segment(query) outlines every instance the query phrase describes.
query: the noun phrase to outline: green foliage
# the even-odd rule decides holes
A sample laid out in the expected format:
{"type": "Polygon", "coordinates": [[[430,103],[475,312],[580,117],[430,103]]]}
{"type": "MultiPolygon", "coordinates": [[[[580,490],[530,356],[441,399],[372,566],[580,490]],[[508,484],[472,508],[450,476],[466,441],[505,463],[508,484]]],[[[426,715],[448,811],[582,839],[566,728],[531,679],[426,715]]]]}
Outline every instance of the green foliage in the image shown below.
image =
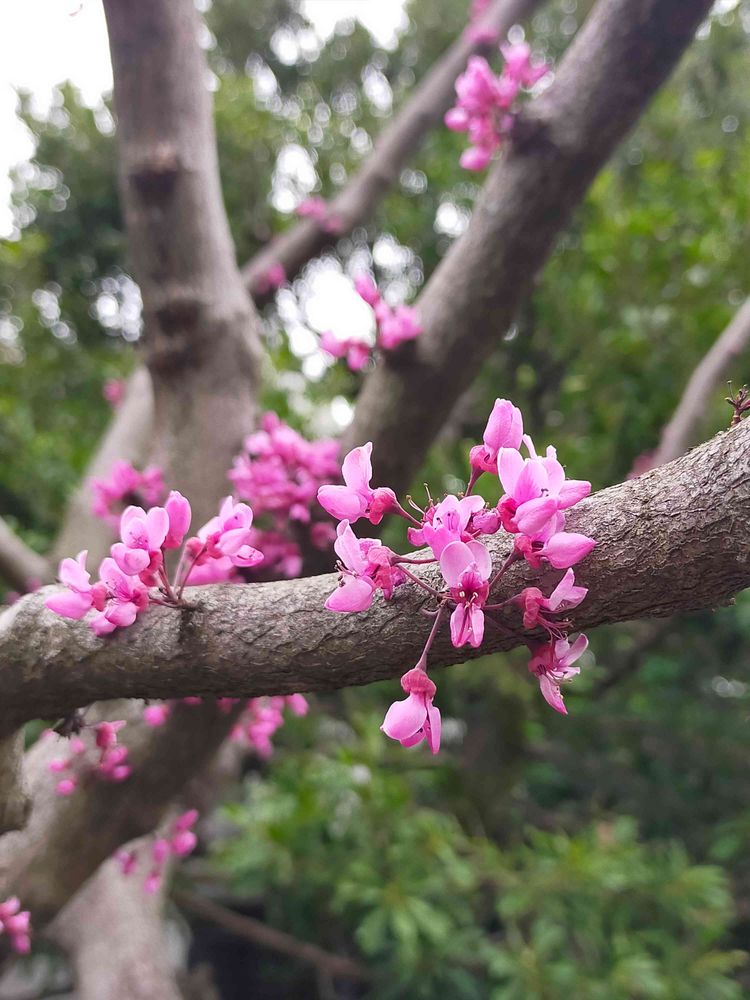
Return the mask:
{"type": "Polygon", "coordinates": [[[306,755],[302,761],[281,758],[266,778],[249,781],[246,801],[226,808],[233,827],[216,859],[234,894],[263,897],[269,920],[301,937],[344,952],[358,952],[374,972],[373,1000],[444,995],[501,1000],[554,1000],[572,995],[588,1000],[631,1000],[638,997],[690,1000],[697,995],[731,999],[741,995],[730,973],[745,960],[742,953],[721,947],[733,909],[725,877],[717,867],[692,864],[682,846],[640,844],[632,820],[598,823],[573,836],[532,831],[518,845],[500,849],[481,836],[469,836],[449,814],[419,802],[436,777],[418,769],[392,769],[381,749],[356,747],[306,755]]]}

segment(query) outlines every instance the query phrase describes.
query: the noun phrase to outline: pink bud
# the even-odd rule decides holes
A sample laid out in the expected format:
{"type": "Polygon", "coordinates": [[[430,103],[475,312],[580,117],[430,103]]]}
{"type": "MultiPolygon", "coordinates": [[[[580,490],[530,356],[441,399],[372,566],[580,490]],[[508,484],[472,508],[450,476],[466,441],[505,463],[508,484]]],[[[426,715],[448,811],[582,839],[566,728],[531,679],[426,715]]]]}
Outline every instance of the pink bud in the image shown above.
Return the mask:
{"type": "Polygon", "coordinates": [[[357,276],[354,281],[355,289],[358,295],[368,304],[374,307],[380,300],[380,295],[374,280],[369,274],[364,273],[357,276]]]}
{"type": "Polygon", "coordinates": [[[152,846],[152,857],[155,864],[162,865],[169,858],[171,851],[170,845],[168,841],[160,837],[159,839],[155,840],[152,846]]]}
{"type": "Polygon", "coordinates": [[[76,788],[76,781],[72,778],[66,778],[57,783],[56,790],[57,794],[63,797],[67,797],[73,794],[76,788]]]}
{"type": "Polygon", "coordinates": [[[191,508],[187,499],[177,491],[171,491],[165,503],[165,507],[169,520],[169,529],[164,544],[164,548],[171,549],[178,548],[182,543],[183,539],[189,528],[191,519],[191,508]]]}
{"type": "Polygon", "coordinates": [[[174,853],[178,856],[183,857],[191,853],[194,849],[197,843],[197,837],[191,830],[181,830],[174,835],[171,841],[171,846],[174,853]]]}
{"type": "Polygon", "coordinates": [[[154,871],[149,874],[144,883],[144,891],[149,895],[155,895],[160,889],[162,882],[162,877],[161,873],[154,871]]]}

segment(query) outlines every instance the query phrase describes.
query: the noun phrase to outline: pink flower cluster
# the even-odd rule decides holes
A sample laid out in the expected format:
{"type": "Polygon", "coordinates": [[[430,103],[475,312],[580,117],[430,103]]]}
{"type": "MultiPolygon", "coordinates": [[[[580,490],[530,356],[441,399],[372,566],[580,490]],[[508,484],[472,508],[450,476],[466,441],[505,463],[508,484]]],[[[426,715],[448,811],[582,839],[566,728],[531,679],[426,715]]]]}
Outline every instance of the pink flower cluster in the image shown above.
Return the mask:
{"type": "Polygon", "coordinates": [[[297,206],[296,213],[300,218],[309,218],[316,221],[323,231],[331,235],[336,235],[342,232],[344,224],[342,218],[331,211],[329,206],[325,199],[319,196],[313,196],[304,200],[297,206]]]}
{"type": "Polygon", "coordinates": [[[230,739],[234,742],[244,744],[250,747],[263,759],[268,759],[273,753],[272,737],[284,722],[283,709],[288,708],[295,716],[305,716],[309,708],[307,700],[300,693],[287,696],[260,697],[249,700],[245,709],[232,730],[230,739]]]}
{"type": "Polygon", "coordinates": [[[330,438],[309,442],[285,423],[272,411],[262,416],[261,429],[246,439],[243,453],[235,458],[233,467],[228,474],[239,497],[249,500],[258,519],[263,519],[264,527],[256,530],[254,544],[265,552],[264,570],[266,574],[291,578],[299,575],[302,563],[301,548],[289,530],[293,524],[298,532],[307,525],[312,546],[325,550],[329,548],[333,539],[333,528],[329,523],[311,522],[311,510],[319,487],[338,472],[338,443],[330,438]]]}
{"type": "MultiPolygon", "coordinates": [[[[192,853],[197,844],[197,838],[192,828],[199,817],[198,811],[193,809],[182,814],[174,820],[166,836],[156,838],[150,846],[149,869],[143,885],[144,891],[150,895],[156,894],[162,886],[166,865],[170,858],[182,858],[192,853]]],[[[138,852],[123,850],[116,852],[115,857],[123,875],[130,876],[137,870],[139,862],[138,852]]]]}
{"type": "Polygon", "coordinates": [[[20,911],[20,900],[16,897],[11,897],[0,903],[0,935],[7,934],[11,948],[18,954],[29,954],[31,947],[30,911],[20,911]]]}
{"type": "Polygon", "coordinates": [[[141,473],[126,461],[118,460],[113,465],[108,478],[91,478],[90,485],[93,494],[92,513],[103,520],[117,531],[123,508],[129,505],[138,505],[149,506],[159,503],[166,493],[161,471],[157,466],[149,466],[141,473]]]}
{"type": "MultiPolygon", "coordinates": [[[[201,528],[197,535],[186,541],[172,580],[168,577],[165,564],[165,551],[180,548],[190,525],[191,511],[188,501],[177,491],[171,491],[163,507],[152,507],[147,511],[137,505],[126,508],[120,519],[120,540],[111,546],[110,555],[100,564],[98,581],[92,584],[86,566],[87,552],[83,551],[75,558],[62,559],[58,577],[67,590],[52,595],[45,602],[47,608],[64,617],[80,620],[93,610],[90,627],[99,636],[109,634],[119,627],[127,627],[151,604],[177,608],[185,607],[182,596],[186,583],[199,583],[200,567],[219,567],[218,577],[229,567],[255,567],[263,560],[263,555],[252,544],[254,537],[252,529],[253,515],[251,508],[228,497],[223,501],[218,515],[201,528]],[[150,588],[157,588],[158,595],[150,592],[150,588]]],[[[202,582],[211,574],[204,572],[202,582]]]]}
{"type": "Polygon", "coordinates": [[[521,611],[525,629],[545,629],[549,638],[545,644],[529,639],[532,656],[528,669],[537,677],[544,699],[559,712],[566,713],[560,686],[579,672],[573,665],[587,647],[585,635],[570,645],[566,639],[572,623],[560,616],[577,607],[586,597],[587,589],[576,584],[573,567],[593,549],[595,542],[585,535],[565,531],[565,513],[590,492],[589,482],[568,479],[551,446],[541,458],[528,435],[524,435],[521,412],[509,401],[497,399],[480,444],[470,450],[470,479],[465,496],[450,495],[421,509],[410,500],[414,513],[405,510],[389,488],[372,488],[371,443],[352,450],[343,462],[344,486],[322,486],[317,497],[325,510],[340,521],[334,548],[339,558],[340,584],[325,603],[329,611],[356,612],[369,608],[378,589],[389,600],[395,588],[411,580],[436,600],[433,626],[418,664],[401,679],[408,698],[391,706],[382,727],[386,734],[408,746],[425,739],[434,753],[440,743],[440,715],[433,703],[436,687],[426,674],[427,654],[447,610],[451,608],[450,633],[453,646],[478,648],[483,641],[486,620],[503,629],[503,623],[487,613],[521,611]],[[566,572],[548,597],[538,587],[528,587],[501,603],[492,603],[492,590],[514,563],[524,560],[536,570],[544,564],[566,572]],[[401,556],[374,539],[357,539],[350,525],[363,517],[376,525],[386,512],[396,514],[409,522],[408,539],[413,546],[427,546],[430,552],[401,556]],[[504,492],[495,507],[471,493],[479,477],[488,472],[498,476],[504,492]],[[494,573],[491,553],[482,539],[503,530],[513,540],[506,557],[494,573]],[[442,577],[435,587],[411,573],[410,565],[436,563],[442,577]]]}
{"type": "MultiPolygon", "coordinates": [[[[91,726],[84,726],[80,732],[93,731],[94,737],[93,744],[89,745],[78,732],[68,739],[68,756],[53,758],[48,765],[48,770],[59,777],[55,791],[60,796],[67,797],[73,794],[83,778],[90,776],[106,781],[119,783],[130,777],[131,769],[127,762],[128,754],[127,748],[119,744],[117,734],[127,724],[123,721],[105,721],[91,726]]],[[[58,736],[49,729],[45,734],[46,739],[58,736]]]]}
{"type": "MultiPolygon", "coordinates": [[[[362,274],[355,279],[355,288],[360,297],[373,308],[377,329],[375,347],[385,351],[395,350],[402,342],[416,339],[423,331],[415,307],[401,305],[394,308],[383,300],[375,283],[370,275],[362,274]]],[[[349,367],[353,372],[362,370],[372,354],[372,349],[367,342],[356,338],[338,339],[328,330],[321,335],[321,349],[336,359],[346,358],[349,367]]]]}
{"type": "Polygon", "coordinates": [[[461,155],[460,164],[466,169],[479,172],[488,166],[494,154],[512,130],[517,109],[517,100],[522,90],[530,88],[550,71],[546,63],[532,63],[530,47],[525,43],[514,45],[504,45],[500,48],[506,63],[500,76],[494,74],[486,59],[480,56],[470,56],[465,72],[456,79],[457,103],[445,116],[445,123],[450,130],[468,133],[470,145],[461,155]]]}

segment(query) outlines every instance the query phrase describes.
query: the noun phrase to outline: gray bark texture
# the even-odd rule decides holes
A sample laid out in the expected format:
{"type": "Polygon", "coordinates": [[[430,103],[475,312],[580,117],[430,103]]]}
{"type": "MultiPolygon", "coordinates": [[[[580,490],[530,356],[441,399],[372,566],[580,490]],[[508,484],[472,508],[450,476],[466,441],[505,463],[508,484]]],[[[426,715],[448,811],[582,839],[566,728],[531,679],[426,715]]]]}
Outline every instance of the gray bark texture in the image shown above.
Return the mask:
{"type": "Polygon", "coordinates": [[[146,359],[154,387],[154,431],[151,458],[163,467],[167,484],[189,496],[198,524],[212,516],[226,481],[226,473],[254,419],[260,353],[257,318],[239,273],[222,200],[207,65],[197,39],[201,21],[191,0],[105,0],[113,66],[121,192],[134,275],[140,287],[144,305],[146,359]]]}
{"type": "MultiPolygon", "coordinates": [[[[83,623],[66,621],[43,609],[44,591],[23,598],[3,615],[0,637],[0,668],[6,729],[34,717],[59,715],[96,700],[115,697],[250,696],[343,688],[395,676],[415,663],[430,626],[418,614],[433,599],[415,586],[400,587],[393,601],[376,600],[369,611],[350,615],[327,612],[322,605],[337,583],[335,574],[305,579],[239,586],[220,585],[185,591],[194,610],[149,609],[133,626],[105,640],[97,639],[83,623]]],[[[598,547],[577,569],[577,577],[591,592],[573,617],[580,628],[644,617],[654,617],[720,605],[750,583],[750,423],[744,422],[666,466],[591,496],[570,512],[568,527],[594,537],[598,547]]],[[[433,647],[431,661],[435,667],[460,662],[471,656],[514,647],[526,638],[517,626],[510,634],[490,633],[480,652],[453,649],[446,631],[433,647]]],[[[539,575],[524,565],[515,565],[498,585],[495,598],[502,601],[539,575]]],[[[510,537],[502,532],[488,540],[497,566],[509,551],[510,537]]],[[[440,581],[435,566],[421,570],[429,583],[440,581]]],[[[561,573],[546,572],[543,585],[551,586],[561,573]]]]}
{"type": "MultiPolygon", "coordinates": [[[[310,260],[338,238],[369,219],[387,192],[399,179],[401,172],[416,152],[431,129],[440,123],[455,99],[455,81],[472,54],[490,51],[496,44],[474,41],[470,33],[464,32],[433,66],[392,121],[377,138],[372,152],[352,179],[330,204],[330,214],[341,220],[341,229],[333,236],[314,220],[304,219],[277,236],[244,266],[243,274],[247,287],[257,302],[270,294],[264,287],[263,278],[270,265],[281,262],[288,278],[292,278],[310,260]]],[[[502,39],[513,25],[528,18],[542,0],[496,0],[478,25],[495,30],[502,39]]]]}
{"type": "Polygon", "coordinates": [[[565,55],[553,85],[520,117],[511,147],[491,170],[464,236],[456,242],[431,277],[417,303],[424,330],[420,338],[387,355],[365,382],[346,440],[348,448],[372,440],[377,483],[403,491],[453,405],[477,375],[488,356],[497,349],[531,283],[551,251],[555,239],[598,172],[671,71],[711,7],[711,0],[599,0],[565,55]]]}

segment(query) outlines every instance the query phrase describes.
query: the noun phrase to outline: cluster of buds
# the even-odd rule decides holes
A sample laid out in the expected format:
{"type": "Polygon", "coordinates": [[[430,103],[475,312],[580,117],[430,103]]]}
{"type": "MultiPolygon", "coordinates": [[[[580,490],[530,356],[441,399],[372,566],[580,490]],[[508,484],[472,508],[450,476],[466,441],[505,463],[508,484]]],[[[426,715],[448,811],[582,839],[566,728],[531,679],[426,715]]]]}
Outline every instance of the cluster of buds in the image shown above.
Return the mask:
{"type": "Polygon", "coordinates": [[[336,213],[332,212],[326,200],[320,196],[312,196],[303,200],[296,208],[296,214],[302,218],[309,218],[316,222],[324,232],[330,235],[337,235],[342,232],[344,225],[343,220],[336,213]]]}
{"type": "Polygon", "coordinates": [[[222,502],[219,515],[213,518],[185,543],[172,580],[167,575],[165,551],[179,549],[190,526],[191,510],[188,502],[178,491],[171,491],[163,507],[152,507],[148,510],[135,506],[127,507],[120,518],[120,540],[111,546],[110,555],[103,560],[99,569],[99,580],[94,584],[86,567],[87,551],[83,551],[75,558],[62,559],[59,569],[59,579],[67,589],[48,598],[45,606],[63,617],[79,620],[93,611],[89,626],[99,636],[109,634],[119,627],[127,627],[151,604],[180,609],[186,606],[182,596],[188,581],[194,584],[224,578],[235,567],[255,567],[263,560],[263,555],[252,544],[252,508],[228,497],[222,502]]]}
{"type": "Polygon", "coordinates": [[[580,605],[588,590],[576,584],[573,567],[589,553],[596,543],[587,536],[565,530],[565,513],[591,492],[589,482],[568,479],[552,447],[540,458],[530,437],[524,434],[521,411],[508,401],[497,399],[480,444],[470,451],[470,477],[465,495],[450,495],[421,509],[410,500],[412,512],[405,510],[390,488],[372,488],[371,443],[352,450],[343,461],[343,485],[321,487],[317,498],[326,511],[339,520],[334,548],[339,558],[340,584],[325,603],[329,610],[346,613],[367,610],[379,590],[387,601],[397,587],[410,581],[427,591],[436,601],[433,625],[417,665],[403,676],[401,684],[409,697],[389,708],[382,729],[407,747],[425,739],[434,753],[440,743],[440,713],[433,703],[436,687],[427,675],[427,654],[449,608],[451,641],[455,647],[482,645],[486,619],[503,630],[505,624],[490,613],[522,612],[524,628],[545,630],[547,642],[528,641],[532,656],[528,669],[537,677],[543,697],[556,711],[567,713],[559,686],[580,672],[574,664],[588,646],[583,634],[571,645],[567,639],[573,624],[561,616],[580,605]],[[536,570],[545,565],[566,572],[548,597],[537,587],[529,587],[499,603],[492,603],[492,590],[514,563],[524,560],[536,570]],[[429,553],[398,554],[374,538],[357,539],[350,525],[363,517],[375,525],[389,512],[408,521],[408,540],[414,546],[427,546],[429,553]],[[472,492],[479,477],[486,473],[497,475],[504,492],[494,507],[472,492]],[[493,572],[492,556],[482,538],[504,531],[513,541],[501,565],[493,572]],[[435,588],[414,575],[409,566],[432,563],[439,567],[443,586],[435,588]]]}
{"type": "Polygon", "coordinates": [[[500,48],[506,63],[500,76],[494,74],[486,59],[480,56],[471,56],[466,69],[456,80],[457,103],[445,116],[445,123],[450,130],[468,133],[470,145],[461,155],[460,163],[466,170],[479,171],[487,167],[493,156],[513,129],[519,96],[523,90],[528,90],[551,70],[546,63],[532,63],[529,45],[523,43],[515,45],[504,45],[500,48]]]}
{"type": "Polygon", "coordinates": [[[92,478],[89,483],[92,493],[92,513],[109,525],[116,531],[124,508],[131,505],[151,506],[162,501],[166,492],[160,467],[150,466],[140,472],[129,462],[119,459],[113,465],[108,476],[104,478],[92,478]]]}
{"type": "MultiPolygon", "coordinates": [[[[423,331],[415,307],[403,305],[392,307],[382,298],[374,281],[370,275],[364,274],[355,278],[355,288],[358,294],[373,310],[377,328],[375,348],[390,352],[404,342],[416,339],[423,331]]],[[[373,349],[367,342],[356,338],[338,339],[328,330],[321,335],[321,348],[328,354],[337,359],[345,358],[351,371],[361,371],[371,356],[373,349]]]]}
{"type": "Polygon", "coordinates": [[[31,947],[30,911],[20,911],[20,900],[16,897],[11,897],[0,903],[0,936],[7,935],[11,949],[18,954],[29,954],[31,947]]]}
{"type": "MultiPolygon", "coordinates": [[[[48,770],[57,777],[56,794],[65,797],[72,796],[83,779],[90,777],[117,783],[124,781],[130,776],[131,768],[127,762],[128,752],[126,747],[118,743],[118,733],[127,724],[123,721],[104,721],[92,726],[81,725],[69,738],[66,745],[67,755],[53,758],[48,765],[48,770]],[[94,734],[93,742],[83,737],[90,731],[94,734]]],[[[46,739],[59,738],[57,733],[49,729],[45,734],[46,739]]]]}
{"type": "MultiPolygon", "coordinates": [[[[183,858],[192,853],[198,843],[193,828],[199,816],[198,810],[191,809],[176,818],[171,825],[165,836],[154,839],[148,848],[148,871],[143,884],[144,891],[150,895],[156,894],[162,885],[167,864],[171,858],[183,858]]],[[[116,852],[115,858],[123,875],[129,876],[135,873],[139,866],[139,852],[122,849],[116,852]]]]}
{"type": "Polygon", "coordinates": [[[263,415],[260,430],[245,439],[243,452],[235,458],[233,467],[228,474],[239,497],[249,501],[258,520],[264,526],[256,530],[253,544],[262,550],[265,557],[263,568],[265,576],[293,578],[301,572],[302,556],[299,544],[300,531],[307,532],[311,546],[323,550],[329,549],[333,539],[333,529],[330,523],[312,522],[311,511],[319,487],[338,473],[338,443],[330,438],[309,442],[271,411],[263,415]]]}

